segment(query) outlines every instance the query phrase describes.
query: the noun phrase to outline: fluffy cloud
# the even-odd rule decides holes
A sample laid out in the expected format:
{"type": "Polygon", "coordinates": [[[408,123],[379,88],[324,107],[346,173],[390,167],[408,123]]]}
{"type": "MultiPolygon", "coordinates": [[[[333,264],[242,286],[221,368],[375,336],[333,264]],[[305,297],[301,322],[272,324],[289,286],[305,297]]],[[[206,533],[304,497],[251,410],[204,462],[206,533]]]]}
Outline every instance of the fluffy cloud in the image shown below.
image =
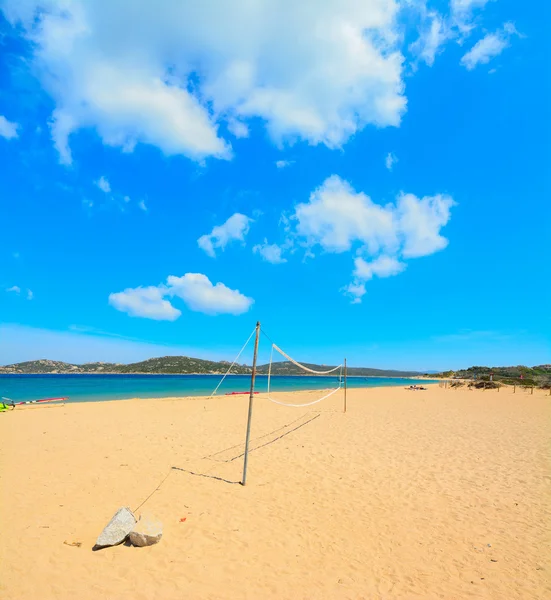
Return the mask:
{"type": "Polygon", "coordinates": [[[95,182],[97,186],[97,187],[105,193],[110,193],[111,191],[111,187],[109,182],[106,177],[102,176],[95,182]]]}
{"type": "Polygon", "coordinates": [[[429,255],[445,248],[448,244],[448,240],[440,235],[440,231],[449,221],[451,214],[451,208],[456,204],[450,196],[440,194],[420,199],[412,194],[401,194],[398,199],[396,214],[397,227],[403,243],[402,254],[405,258],[414,258],[429,255]]]}
{"type": "Polygon", "coordinates": [[[450,4],[453,13],[458,14],[468,14],[472,12],[476,8],[482,8],[491,0],[451,0],[450,4]]]}
{"type": "Polygon", "coordinates": [[[413,258],[430,255],[446,247],[449,241],[441,235],[441,230],[449,221],[454,201],[450,196],[440,194],[419,198],[412,194],[401,193],[394,204],[377,205],[364,193],[355,191],[349,183],[334,174],[311,194],[309,202],[297,205],[291,221],[296,226],[290,234],[300,238],[310,254],[313,247],[319,246],[326,252],[341,253],[355,248],[359,255],[356,259],[352,283],[344,290],[358,302],[365,293],[365,282],[375,277],[388,277],[402,272],[407,266],[398,258],[413,258]],[[369,263],[364,257],[372,259],[369,263]]]}
{"type": "Polygon", "coordinates": [[[368,262],[361,257],[357,257],[354,262],[353,281],[343,290],[352,298],[352,302],[356,304],[360,303],[362,297],[366,294],[365,282],[370,280],[375,276],[381,278],[390,277],[398,274],[406,269],[406,264],[391,256],[385,255],[381,255],[373,261],[368,262]]]}
{"type": "Polygon", "coordinates": [[[238,3],[215,0],[201,3],[177,2],[170,0],[141,4],[137,11],[132,0],[90,2],[86,0],[4,0],[3,13],[13,25],[20,28],[32,44],[33,70],[56,104],[52,117],[52,136],[63,163],[71,163],[70,135],[83,128],[94,128],[105,143],[131,152],[137,143],[153,144],[168,155],[183,154],[199,162],[206,157],[230,158],[231,148],[218,131],[221,122],[237,137],[248,135],[247,119],[261,118],[275,143],[300,139],[337,148],[366,125],[397,126],[405,109],[400,3],[390,0],[334,0],[300,3],[289,0],[254,0],[238,3]]]}
{"type": "Polygon", "coordinates": [[[278,169],[282,169],[286,167],[291,166],[296,161],[284,160],[279,160],[275,162],[275,164],[278,169]]]}
{"type": "Polygon", "coordinates": [[[253,247],[253,252],[261,255],[264,260],[273,264],[279,264],[287,262],[285,258],[284,259],[282,255],[283,249],[276,244],[268,244],[267,240],[265,239],[263,244],[258,244],[253,247]]]}
{"type": "Polygon", "coordinates": [[[502,53],[502,51],[510,45],[510,41],[513,35],[519,35],[512,23],[505,23],[502,28],[493,33],[489,33],[475,44],[461,59],[461,64],[469,70],[473,70],[478,64],[487,64],[493,58],[502,53]]]}
{"type": "Polygon", "coordinates": [[[15,286],[10,287],[6,289],[7,292],[11,292],[13,293],[20,294],[21,290],[19,286],[13,285],[15,286]]]}
{"type": "Polygon", "coordinates": [[[414,43],[410,45],[410,51],[424,61],[429,66],[433,66],[436,55],[442,51],[444,45],[453,35],[450,27],[439,13],[435,12],[429,12],[425,18],[425,26],[421,31],[419,37],[414,43]]]}
{"type": "Polygon", "coordinates": [[[393,167],[398,161],[398,159],[394,153],[389,152],[386,156],[385,159],[385,165],[388,170],[391,171],[393,167]]]}
{"type": "Polygon", "coordinates": [[[128,288],[121,292],[109,294],[109,304],[118,310],[126,313],[134,317],[142,317],[157,320],[163,320],[174,321],[181,315],[181,311],[175,308],[169,301],[164,298],[168,291],[165,287],[161,286],[157,287],[153,286],[148,287],[128,288]]]}
{"type": "Polygon", "coordinates": [[[34,296],[33,292],[29,289],[27,289],[27,298],[28,300],[32,300],[34,297],[34,296]]]}
{"type": "Polygon", "coordinates": [[[406,266],[394,257],[382,255],[370,263],[359,257],[357,257],[354,262],[355,268],[353,275],[359,280],[364,281],[370,280],[375,276],[382,278],[395,275],[405,270],[406,266]]]}
{"type": "Polygon", "coordinates": [[[5,116],[0,115],[0,137],[3,137],[8,140],[18,138],[18,130],[19,126],[16,122],[11,122],[4,117],[5,116]]]}
{"type": "Polygon", "coordinates": [[[224,224],[214,227],[210,234],[203,235],[197,240],[199,247],[205,251],[210,257],[216,257],[215,248],[219,248],[223,250],[231,241],[239,241],[243,242],[250,228],[250,224],[253,220],[246,216],[240,213],[234,213],[224,224]]]}
{"type": "Polygon", "coordinates": [[[247,125],[241,121],[237,119],[229,117],[227,125],[228,129],[236,138],[245,138],[249,136],[249,129],[247,125]]]}
{"type": "Polygon", "coordinates": [[[343,252],[349,250],[354,242],[358,241],[366,245],[371,253],[376,253],[379,249],[397,246],[398,241],[392,208],[378,205],[372,202],[370,198],[362,193],[356,193],[348,183],[334,174],[311,194],[309,202],[297,205],[294,216],[297,234],[305,239],[308,246],[320,245],[325,250],[331,252],[343,252]]]}
{"type": "MultiPolygon", "coordinates": [[[[443,5],[440,12],[428,7],[426,0],[407,0],[406,4],[415,8],[419,16],[418,37],[407,49],[419,60],[424,62],[429,66],[433,65],[437,56],[444,51],[445,45],[452,40],[457,41],[461,46],[476,28],[479,18],[478,12],[491,0],[451,0],[447,10],[443,5]]],[[[416,65],[414,61],[413,66],[415,71],[416,65]]]]}
{"type": "Polygon", "coordinates": [[[188,273],[181,277],[169,276],[167,280],[170,294],[181,298],[191,310],[213,315],[220,314],[229,314],[238,315],[248,311],[254,301],[242,294],[237,290],[232,290],[220,282],[213,285],[206,275],[198,273],[188,273]]]}
{"type": "Polygon", "coordinates": [[[211,315],[224,314],[230,314],[237,315],[246,312],[254,302],[251,298],[246,297],[237,290],[232,290],[220,282],[213,285],[206,275],[198,273],[186,273],[183,277],[169,276],[166,285],[132,288],[128,288],[121,292],[109,294],[109,304],[118,310],[132,316],[160,320],[174,321],[181,315],[181,311],[174,307],[170,301],[165,298],[177,297],[182,299],[191,310],[211,315]]]}

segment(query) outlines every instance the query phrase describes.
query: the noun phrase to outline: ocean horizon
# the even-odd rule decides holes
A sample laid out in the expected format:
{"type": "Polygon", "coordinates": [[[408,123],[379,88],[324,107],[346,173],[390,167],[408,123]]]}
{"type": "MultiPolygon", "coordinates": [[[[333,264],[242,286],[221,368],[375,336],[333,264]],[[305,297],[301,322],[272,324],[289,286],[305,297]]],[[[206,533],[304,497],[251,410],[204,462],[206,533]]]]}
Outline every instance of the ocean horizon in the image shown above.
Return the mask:
{"type": "MultiPolygon", "coordinates": [[[[221,375],[189,374],[176,375],[168,374],[0,374],[0,397],[5,397],[16,402],[33,400],[52,397],[68,397],[70,402],[91,402],[140,398],[209,396],[220,382],[221,375]]],[[[333,388],[339,386],[339,378],[331,376],[303,376],[273,375],[271,381],[271,390],[279,392],[312,390],[333,388]]],[[[404,378],[349,376],[347,380],[348,388],[402,386],[417,384],[433,383],[437,380],[404,378]]],[[[228,375],[217,392],[217,396],[239,392],[247,392],[250,387],[250,375],[237,375],[228,375]]],[[[257,375],[255,390],[262,393],[267,391],[267,375],[257,375]]]]}

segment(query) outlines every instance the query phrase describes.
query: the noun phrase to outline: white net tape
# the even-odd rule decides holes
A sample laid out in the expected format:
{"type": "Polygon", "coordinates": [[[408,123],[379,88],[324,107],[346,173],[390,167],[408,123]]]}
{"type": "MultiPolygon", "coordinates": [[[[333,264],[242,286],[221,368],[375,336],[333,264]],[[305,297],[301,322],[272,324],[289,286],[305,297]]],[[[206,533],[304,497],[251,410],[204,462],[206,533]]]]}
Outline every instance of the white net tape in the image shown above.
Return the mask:
{"type": "Polygon", "coordinates": [[[268,392],[267,399],[273,403],[288,407],[307,407],[318,403],[326,399],[334,394],[342,388],[340,384],[339,386],[331,391],[323,397],[311,402],[302,404],[298,404],[286,403],[282,402],[271,397],[268,392]]]}
{"type": "Polygon", "coordinates": [[[307,407],[318,403],[326,399],[334,394],[342,388],[342,364],[334,368],[324,372],[316,371],[302,365],[293,359],[279,348],[277,345],[272,343],[272,347],[270,356],[270,360],[268,374],[267,397],[268,400],[276,404],[288,407],[307,407]],[[301,404],[287,403],[278,400],[270,396],[271,384],[271,374],[273,358],[273,351],[274,349],[287,358],[292,363],[306,371],[317,374],[329,374],[341,368],[341,372],[339,376],[339,386],[322,397],[311,402],[301,404]]]}
{"type": "MultiPolygon", "coordinates": [[[[281,354],[294,364],[304,370],[316,374],[323,375],[331,373],[341,368],[343,365],[339,365],[336,367],[326,371],[317,371],[309,368],[299,363],[292,358],[282,350],[275,344],[272,344],[272,349],[275,349],[281,354]]],[[[270,365],[271,367],[271,362],[270,365]]]]}

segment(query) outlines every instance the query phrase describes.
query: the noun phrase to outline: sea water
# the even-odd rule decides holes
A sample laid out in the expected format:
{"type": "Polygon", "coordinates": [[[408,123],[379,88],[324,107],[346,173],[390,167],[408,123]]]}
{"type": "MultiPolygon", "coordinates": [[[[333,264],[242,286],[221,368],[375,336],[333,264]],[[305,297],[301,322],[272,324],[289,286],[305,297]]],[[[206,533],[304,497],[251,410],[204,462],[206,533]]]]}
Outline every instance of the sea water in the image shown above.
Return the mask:
{"type": "MultiPolygon", "coordinates": [[[[181,396],[209,396],[221,380],[221,375],[136,375],[106,374],[99,375],[69,374],[30,375],[0,374],[0,397],[6,397],[14,401],[25,401],[51,397],[68,397],[70,402],[84,402],[138,398],[148,398],[181,396]]],[[[311,390],[335,388],[339,385],[339,378],[331,376],[271,376],[271,389],[275,391],[290,391],[311,390]]],[[[371,377],[347,377],[347,387],[403,386],[427,384],[430,380],[395,378],[371,377]]],[[[217,395],[222,395],[234,392],[247,392],[250,388],[250,375],[228,375],[218,390],[217,395]]],[[[255,389],[259,392],[265,392],[267,388],[267,375],[257,375],[255,389]]]]}

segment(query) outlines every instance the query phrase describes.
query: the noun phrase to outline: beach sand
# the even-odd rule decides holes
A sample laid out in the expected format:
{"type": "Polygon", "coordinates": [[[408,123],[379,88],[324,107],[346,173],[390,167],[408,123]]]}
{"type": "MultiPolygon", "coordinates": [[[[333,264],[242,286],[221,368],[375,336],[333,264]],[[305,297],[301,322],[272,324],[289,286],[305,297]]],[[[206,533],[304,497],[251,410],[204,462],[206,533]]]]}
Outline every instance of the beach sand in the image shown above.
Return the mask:
{"type": "MultiPolygon", "coordinates": [[[[256,395],[247,486],[240,486],[248,397],[140,400],[25,407],[0,415],[0,599],[146,599],[329,599],[490,598],[502,600],[551,598],[551,465],[549,455],[551,432],[551,398],[543,392],[446,390],[434,384],[426,391],[409,392],[401,388],[349,389],[347,414],[343,414],[341,392],[322,403],[303,409],[280,407],[256,395]],[[162,520],[165,530],[160,544],[144,548],[120,546],[93,552],[94,541],[116,510],[123,505],[162,520]]],[[[285,401],[301,403],[320,397],[320,391],[280,394],[285,401]]]]}

